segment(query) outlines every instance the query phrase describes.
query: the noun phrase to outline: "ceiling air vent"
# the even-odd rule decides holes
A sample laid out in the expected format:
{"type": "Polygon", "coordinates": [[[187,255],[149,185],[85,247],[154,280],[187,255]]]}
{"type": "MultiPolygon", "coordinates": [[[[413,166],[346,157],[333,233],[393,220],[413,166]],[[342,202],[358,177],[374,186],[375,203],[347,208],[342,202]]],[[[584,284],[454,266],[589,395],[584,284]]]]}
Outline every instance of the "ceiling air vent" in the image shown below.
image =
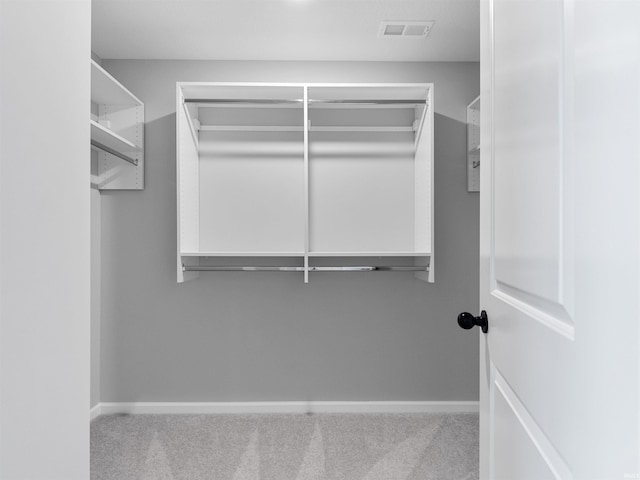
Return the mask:
{"type": "Polygon", "coordinates": [[[435,21],[424,21],[420,22],[412,21],[383,21],[381,24],[379,36],[382,37],[398,37],[419,38],[423,38],[427,37],[435,21]]]}

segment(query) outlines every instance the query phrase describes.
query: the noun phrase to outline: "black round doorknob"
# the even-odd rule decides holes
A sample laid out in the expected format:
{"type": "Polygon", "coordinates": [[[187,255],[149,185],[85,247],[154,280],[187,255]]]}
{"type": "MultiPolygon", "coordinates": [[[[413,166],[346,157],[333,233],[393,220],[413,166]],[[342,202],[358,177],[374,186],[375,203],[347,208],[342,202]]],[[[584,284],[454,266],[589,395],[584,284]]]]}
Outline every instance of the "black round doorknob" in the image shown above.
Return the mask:
{"type": "Polygon", "coordinates": [[[458,315],[458,323],[461,328],[466,329],[470,329],[476,326],[480,326],[483,333],[488,333],[488,319],[486,311],[482,309],[480,316],[474,316],[470,313],[464,312],[458,315]]]}

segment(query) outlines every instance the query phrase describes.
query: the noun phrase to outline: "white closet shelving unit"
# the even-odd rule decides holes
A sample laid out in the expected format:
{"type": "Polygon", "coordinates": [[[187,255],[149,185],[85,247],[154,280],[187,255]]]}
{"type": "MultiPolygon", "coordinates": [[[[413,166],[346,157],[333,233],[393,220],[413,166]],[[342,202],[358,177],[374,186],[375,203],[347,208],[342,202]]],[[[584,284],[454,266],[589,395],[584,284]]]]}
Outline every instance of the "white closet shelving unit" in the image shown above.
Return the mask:
{"type": "Polygon", "coordinates": [[[144,186],[144,104],[118,81],[93,60],[91,60],[91,148],[98,152],[97,185],[100,190],[142,190],[144,186]]]}
{"type": "Polygon", "coordinates": [[[480,188],[480,98],[479,96],[467,106],[467,187],[469,192],[479,192],[480,188]]]}
{"type": "Polygon", "coordinates": [[[236,83],[177,83],[178,282],[195,278],[201,270],[250,270],[259,263],[256,257],[271,258],[268,266],[254,268],[301,272],[307,282],[310,272],[388,269],[389,257],[405,257],[403,266],[391,269],[415,271],[417,277],[433,283],[433,84],[278,84],[236,83]],[[232,263],[211,265],[213,257],[234,257],[232,263]],[[281,257],[286,266],[273,267],[273,257],[281,257]],[[332,267],[325,265],[327,257],[336,257],[332,267]],[[351,266],[355,259],[362,260],[361,266],[351,266]],[[406,265],[406,257],[413,258],[412,266],[406,265]]]}

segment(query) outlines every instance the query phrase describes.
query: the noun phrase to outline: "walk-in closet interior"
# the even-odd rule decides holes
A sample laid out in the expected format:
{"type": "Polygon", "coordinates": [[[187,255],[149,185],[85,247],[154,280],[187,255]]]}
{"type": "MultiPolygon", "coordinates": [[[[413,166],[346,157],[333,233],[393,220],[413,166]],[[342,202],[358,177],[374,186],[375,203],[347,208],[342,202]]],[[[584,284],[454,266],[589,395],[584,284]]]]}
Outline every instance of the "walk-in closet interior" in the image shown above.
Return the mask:
{"type": "Polygon", "coordinates": [[[608,480],[640,477],[640,1],[625,0],[0,0],[0,480],[608,480]]]}
{"type": "Polygon", "coordinates": [[[91,37],[91,270],[91,478],[340,479],[478,478],[478,336],[460,329],[455,319],[461,311],[478,311],[479,9],[478,1],[354,0],[300,0],[130,1],[92,0],[91,37]]]}

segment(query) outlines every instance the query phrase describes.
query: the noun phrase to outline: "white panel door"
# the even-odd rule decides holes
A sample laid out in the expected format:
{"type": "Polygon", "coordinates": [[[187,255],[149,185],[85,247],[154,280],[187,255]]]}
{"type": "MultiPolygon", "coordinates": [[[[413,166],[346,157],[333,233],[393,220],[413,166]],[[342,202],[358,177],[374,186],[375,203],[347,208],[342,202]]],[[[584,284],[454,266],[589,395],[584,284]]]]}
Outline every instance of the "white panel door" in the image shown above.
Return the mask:
{"type": "Polygon", "coordinates": [[[489,332],[481,335],[481,479],[515,480],[640,478],[639,362],[640,238],[640,1],[482,0],[481,112],[481,306],[488,312],[489,332]]]}
{"type": "Polygon", "coordinates": [[[90,477],[89,448],[91,273],[90,229],[90,131],[88,119],[90,95],[91,2],[87,0],[10,1],[0,0],[0,480],[86,480],[90,477]]]}

